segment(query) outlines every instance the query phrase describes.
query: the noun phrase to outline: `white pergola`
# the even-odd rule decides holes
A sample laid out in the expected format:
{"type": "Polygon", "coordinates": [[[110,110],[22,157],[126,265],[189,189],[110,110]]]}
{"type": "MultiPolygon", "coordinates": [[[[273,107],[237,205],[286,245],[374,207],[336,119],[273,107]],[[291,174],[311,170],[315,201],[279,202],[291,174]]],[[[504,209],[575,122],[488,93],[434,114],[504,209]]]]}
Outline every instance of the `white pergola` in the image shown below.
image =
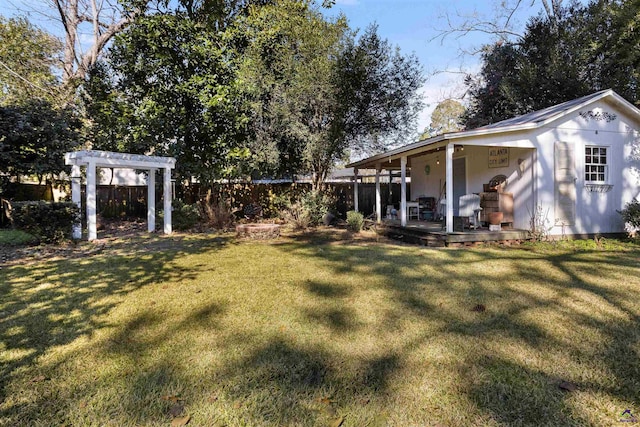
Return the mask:
{"type": "MultiPolygon", "coordinates": [[[[148,207],[147,212],[148,232],[155,232],[155,172],[159,169],[164,169],[164,233],[168,234],[172,233],[171,219],[172,203],[171,170],[175,168],[175,158],[91,150],[71,152],[65,154],[65,164],[72,166],[71,178],[72,182],[72,201],[81,207],[81,166],[86,166],[86,208],[88,235],[88,241],[97,239],[96,208],[96,169],[100,167],[111,168],[128,168],[145,170],[149,171],[147,182],[148,193],[147,200],[148,207]]],[[[77,239],[81,238],[81,224],[74,224],[73,237],[77,239]]]]}

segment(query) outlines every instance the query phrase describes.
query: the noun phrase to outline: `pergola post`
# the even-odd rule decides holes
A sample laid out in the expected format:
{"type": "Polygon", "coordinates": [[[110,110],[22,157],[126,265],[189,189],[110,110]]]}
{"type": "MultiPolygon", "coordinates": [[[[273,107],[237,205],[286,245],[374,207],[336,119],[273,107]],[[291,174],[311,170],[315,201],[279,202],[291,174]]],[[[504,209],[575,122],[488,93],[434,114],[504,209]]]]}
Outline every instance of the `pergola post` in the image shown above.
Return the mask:
{"type": "Polygon", "coordinates": [[[164,168],[163,196],[164,200],[164,234],[171,234],[172,232],[171,213],[172,207],[171,170],[170,168],[164,168]]]}
{"type": "Polygon", "coordinates": [[[407,156],[401,156],[401,197],[400,204],[401,226],[406,228],[407,223],[406,194],[407,196],[406,185],[406,174],[407,156]]]}
{"type": "Polygon", "coordinates": [[[377,163],[376,167],[375,178],[376,200],[376,219],[377,223],[381,223],[382,219],[381,190],[380,183],[380,179],[381,165],[377,163]]]}
{"type": "Polygon", "coordinates": [[[96,184],[96,165],[95,161],[89,161],[87,165],[86,203],[86,209],[88,233],[88,240],[91,241],[97,239],[97,223],[96,184]]]}
{"type": "Polygon", "coordinates": [[[359,204],[358,200],[359,196],[358,189],[358,169],[354,167],[354,210],[359,213],[359,204]]]}
{"type": "MultiPolygon", "coordinates": [[[[73,165],[72,168],[71,176],[72,198],[72,202],[78,206],[78,210],[81,211],[81,170],[79,165],[73,165]]],[[[72,235],[73,239],[80,239],[82,235],[81,219],[79,216],[78,222],[74,222],[72,230],[72,235]]]]}
{"type": "Polygon", "coordinates": [[[147,196],[147,212],[148,232],[155,232],[156,223],[155,192],[155,181],[156,169],[151,168],[148,173],[147,184],[148,193],[147,196]]]}
{"type": "Polygon", "coordinates": [[[446,231],[449,233],[453,232],[453,207],[454,203],[453,196],[453,161],[454,145],[450,142],[446,147],[446,179],[445,183],[446,189],[446,231]]]}

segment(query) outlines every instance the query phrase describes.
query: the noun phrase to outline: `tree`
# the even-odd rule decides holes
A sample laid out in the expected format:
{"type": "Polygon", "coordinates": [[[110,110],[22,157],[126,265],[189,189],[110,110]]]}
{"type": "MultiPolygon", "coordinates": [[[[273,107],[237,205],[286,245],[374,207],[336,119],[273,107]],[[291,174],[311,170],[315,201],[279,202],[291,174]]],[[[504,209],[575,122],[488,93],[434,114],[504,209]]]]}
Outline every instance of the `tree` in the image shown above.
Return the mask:
{"type": "Polygon", "coordinates": [[[426,129],[420,139],[424,139],[446,133],[459,131],[463,129],[462,120],[464,114],[466,110],[464,106],[458,101],[451,99],[446,99],[438,104],[432,113],[430,126],[426,129]]]}
{"type": "Polygon", "coordinates": [[[336,161],[342,159],[350,148],[380,147],[382,143],[407,133],[421,105],[416,92],[421,83],[420,68],[415,57],[405,57],[376,35],[375,28],[368,31],[356,42],[344,19],[328,21],[306,1],[283,0],[275,4],[257,1],[229,2],[233,17],[216,19],[193,10],[156,14],[140,18],[116,38],[109,53],[108,70],[95,67],[88,84],[87,111],[91,114],[100,146],[124,145],[134,152],[166,153],[178,157],[178,173],[184,179],[194,176],[203,182],[244,173],[262,173],[272,176],[306,172],[314,175],[314,188],[319,188],[336,161]]]}
{"type": "Polygon", "coordinates": [[[21,105],[0,106],[0,172],[18,181],[23,176],[36,175],[41,183],[45,177],[51,178],[65,170],[64,159],[64,153],[74,150],[81,143],[81,122],[70,108],[62,109],[56,107],[46,100],[40,99],[27,100],[21,105]]]}
{"type": "Polygon", "coordinates": [[[251,10],[245,21],[239,21],[239,27],[251,29],[241,54],[245,59],[240,72],[253,90],[254,117],[251,121],[256,138],[256,149],[252,149],[253,157],[264,165],[273,165],[270,171],[291,174],[295,172],[312,174],[314,189],[320,188],[335,163],[344,159],[350,150],[377,150],[407,135],[412,126],[421,105],[417,90],[422,82],[421,69],[415,57],[402,55],[385,40],[379,38],[375,26],[369,27],[357,41],[343,17],[328,22],[317,12],[309,9],[309,3],[290,1],[251,10]]]}
{"type": "Polygon", "coordinates": [[[540,109],[579,97],[606,88],[613,88],[631,102],[638,103],[638,68],[640,64],[640,55],[632,46],[638,44],[639,36],[629,29],[638,23],[638,6],[627,2],[600,1],[584,7],[575,5],[557,10],[553,20],[542,15],[530,20],[523,37],[518,43],[500,43],[484,48],[482,71],[477,78],[467,77],[467,84],[471,98],[470,107],[465,118],[465,126],[476,127],[540,109]]]}
{"type": "Polygon", "coordinates": [[[333,125],[333,137],[343,142],[345,148],[356,149],[362,152],[383,150],[391,145],[406,142],[407,138],[412,138],[417,117],[424,104],[417,91],[424,82],[422,66],[414,55],[403,55],[397,47],[393,47],[387,40],[381,39],[377,33],[377,25],[370,25],[358,40],[348,39],[343,53],[339,56],[337,66],[338,104],[339,108],[336,120],[333,125]]]}
{"type": "Polygon", "coordinates": [[[60,106],[60,81],[54,73],[53,68],[56,63],[60,47],[58,40],[35,27],[24,18],[8,19],[0,18],[0,79],[2,83],[0,105],[0,172],[4,177],[18,181],[25,175],[37,176],[41,183],[45,178],[50,178],[64,170],[64,153],[77,147],[81,141],[81,122],[73,109],[60,106]]]}
{"type": "Polygon", "coordinates": [[[204,183],[232,174],[234,163],[246,155],[241,142],[246,140],[247,117],[241,82],[236,79],[234,64],[230,61],[220,35],[205,24],[193,20],[183,13],[166,14],[162,13],[140,18],[124,32],[117,36],[109,54],[108,71],[96,69],[88,86],[88,111],[92,116],[93,127],[99,137],[95,148],[119,146],[131,152],[173,156],[177,158],[176,172],[180,180],[189,180],[192,176],[204,183]]]}
{"type": "Polygon", "coordinates": [[[0,95],[0,104],[9,105],[26,101],[35,97],[53,99],[58,91],[59,81],[52,71],[57,62],[58,56],[61,46],[57,39],[30,24],[26,19],[22,18],[7,19],[0,17],[0,67],[0,80],[2,84],[0,95]]]}

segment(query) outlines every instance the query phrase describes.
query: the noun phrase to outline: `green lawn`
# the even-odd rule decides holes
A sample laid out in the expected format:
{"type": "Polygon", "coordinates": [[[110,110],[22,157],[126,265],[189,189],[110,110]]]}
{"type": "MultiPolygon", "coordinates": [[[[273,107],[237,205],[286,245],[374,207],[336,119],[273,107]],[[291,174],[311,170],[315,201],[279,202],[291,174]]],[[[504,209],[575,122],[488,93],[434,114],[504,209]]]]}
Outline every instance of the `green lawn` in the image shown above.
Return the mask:
{"type": "Polygon", "coordinates": [[[12,246],[29,244],[37,240],[34,236],[20,230],[6,229],[0,229],[0,246],[12,246]]]}
{"type": "Polygon", "coordinates": [[[628,245],[578,250],[573,245],[510,249],[488,248],[453,250],[397,246],[365,240],[343,241],[307,235],[270,242],[237,241],[230,235],[176,235],[114,240],[96,245],[85,243],[56,258],[12,261],[0,270],[0,426],[60,425],[167,426],[183,416],[190,416],[189,426],[301,425],[342,426],[617,425],[625,408],[640,417],[640,247],[628,245]],[[569,392],[558,387],[564,380],[577,388],[569,392]]]}

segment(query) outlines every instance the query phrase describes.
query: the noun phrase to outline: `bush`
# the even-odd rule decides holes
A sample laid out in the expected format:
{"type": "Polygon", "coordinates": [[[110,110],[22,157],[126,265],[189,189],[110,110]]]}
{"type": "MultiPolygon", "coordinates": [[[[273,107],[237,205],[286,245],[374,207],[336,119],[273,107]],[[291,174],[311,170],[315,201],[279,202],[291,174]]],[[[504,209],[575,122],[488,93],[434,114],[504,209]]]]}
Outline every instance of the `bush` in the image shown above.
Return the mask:
{"type": "Polygon", "coordinates": [[[66,239],[71,239],[73,224],[80,221],[80,211],[77,205],[71,202],[61,202],[55,203],[39,201],[35,202],[15,202],[11,204],[10,219],[15,228],[26,232],[36,237],[40,240],[47,243],[58,243],[66,239]]]}
{"type": "Polygon", "coordinates": [[[284,216],[284,220],[288,223],[292,225],[294,229],[301,230],[308,228],[311,224],[311,220],[309,210],[300,203],[294,203],[285,211],[284,216]]]}
{"type": "Polygon", "coordinates": [[[182,231],[190,229],[200,222],[201,218],[200,210],[197,204],[186,204],[180,200],[175,200],[172,204],[172,227],[177,230],[182,231]]]}
{"type": "Polygon", "coordinates": [[[316,226],[321,223],[325,214],[334,210],[336,202],[335,197],[327,193],[320,191],[308,191],[303,194],[300,199],[300,204],[307,212],[309,220],[309,225],[316,226]]]}
{"type": "Polygon", "coordinates": [[[627,224],[631,225],[634,229],[640,229],[640,201],[634,200],[625,205],[625,208],[619,212],[622,216],[623,221],[627,224]]]}
{"type": "Polygon", "coordinates": [[[348,211],[346,220],[347,224],[347,229],[354,232],[359,232],[362,230],[364,222],[364,218],[362,213],[354,211],[348,211]]]}
{"type": "Polygon", "coordinates": [[[211,191],[209,191],[205,199],[200,202],[201,216],[210,226],[220,230],[225,230],[229,228],[233,225],[235,219],[232,211],[227,203],[220,199],[216,201],[213,199],[211,191]]]}

